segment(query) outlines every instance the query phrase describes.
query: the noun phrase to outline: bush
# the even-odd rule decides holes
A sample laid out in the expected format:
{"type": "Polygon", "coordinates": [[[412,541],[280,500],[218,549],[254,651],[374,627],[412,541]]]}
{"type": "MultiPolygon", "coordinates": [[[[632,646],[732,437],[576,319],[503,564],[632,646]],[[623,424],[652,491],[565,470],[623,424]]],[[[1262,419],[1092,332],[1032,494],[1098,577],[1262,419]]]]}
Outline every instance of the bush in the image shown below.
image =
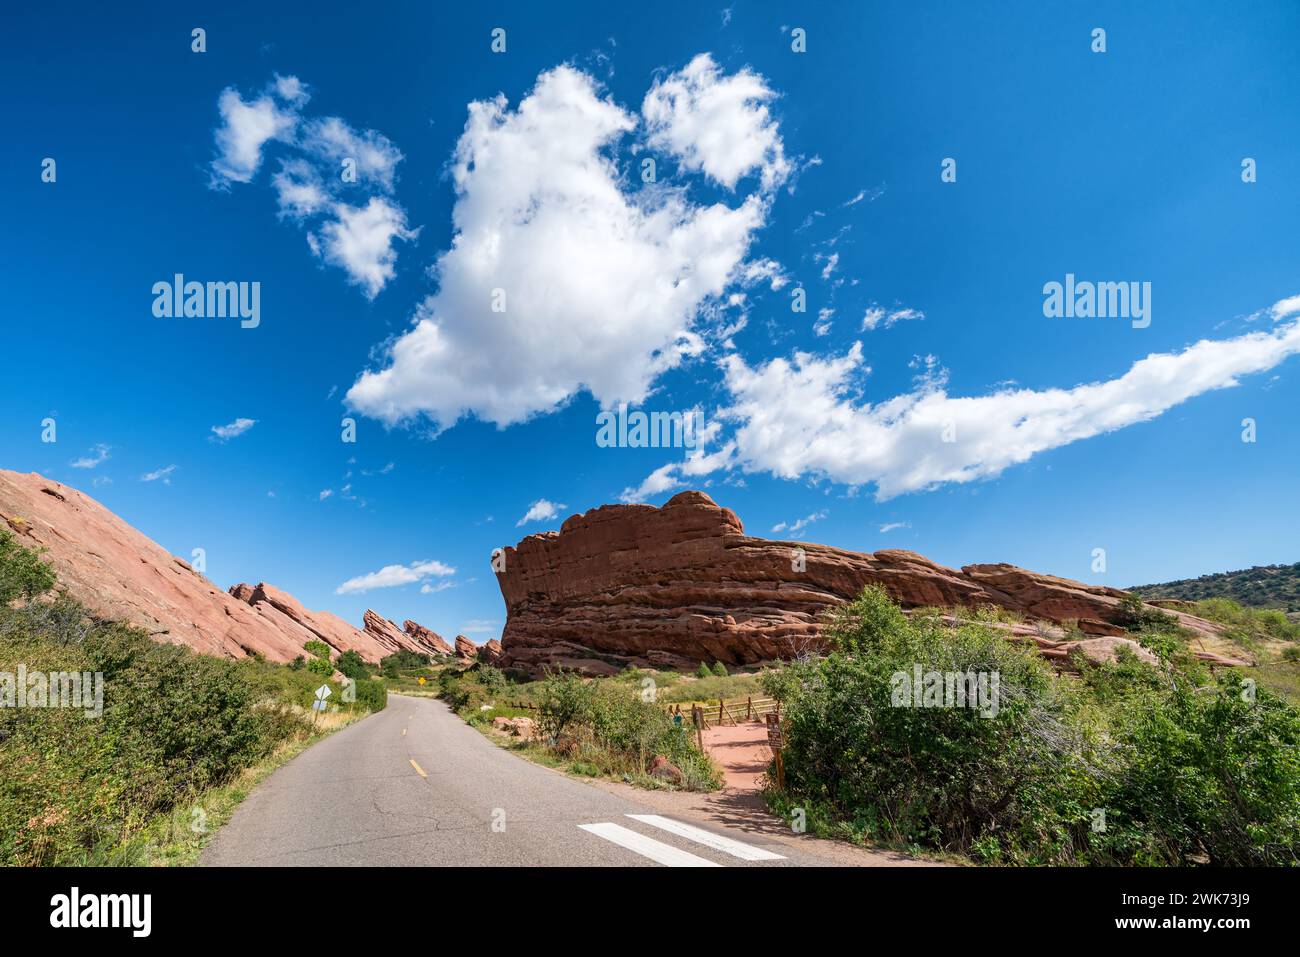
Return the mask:
{"type": "MultiPolygon", "coordinates": [[[[305,709],[319,680],[310,674],[253,657],[238,662],[203,656],[181,646],[155,642],[139,629],[99,620],[64,593],[51,600],[30,600],[50,588],[28,549],[0,547],[0,580],[20,585],[9,587],[9,597],[28,599],[20,608],[0,604],[0,671],[12,673],[23,663],[30,672],[99,672],[103,681],[102,714],[88,717],[85,708],[0,708],[0,865],[57,865],[127,860],[155,820],[198,800],[206,789],[223,785],[291,739],[304,739],[310,732],[305,709]]],[[[369,707],[383,707],[374,691],[364,691],[369,707]]]]}
{"type": "Polygon", "coordinates": [[[138,832],[154,816],[193,799],[203,789],[223,783],[305,727],[300,714],[265,699],[238,663],[198,655],[183,647],[152,642],[143,632],[115,624],[93,625],[76,645],[51,642],[15,621],[13,609],[1,609],[0,669],[13,671],[20,661],[33,670],[103,672],[105,709],[100,717],[87,719],[81,709],[5,709],[0,716],[0,864],[52,864],[73,862],[93,848],[118,844],[138,832]]]}
{"type": "Polygon", "coordinates": [[[477,670],[477,680],[491,697],[495,698],[505,692],[507,685],[506,677],[500,669],[490,665],[480,665],[477,670]]]}
{"type": "Polygon", "coordinates": [[[369,670],[363,658],[354,650],[348,650],[341,653],[335,663],[335,668],[346,677],[359,681],[369,677],[369,670]]]}
{"type": "Polygon", "coordinates": [[[707,678],[711,676],[712,672],[706,663],[701,662],[696,672],[696,676],[700,678],[707,678]]]}
{"type": "Polygon", "coordinates": [[[638,692],[621,681],[586,681],[574,673],[550,673],[543,682],[539,694],[538,724],[551,746],[558,746],[578,764],[612,776],[649,783],[648,769],[655,756],[663,756],[682,771],[684,787],[695,790],[712,790],[719,785],[718,775],[709,758],[698,750],[689,728],[679,725],[658,705],[643,700],[638,692]]]}
{"type": "Polygon", "coordinates": [[[1102,666],[1084,665],[1079,678],[1055,675],[1032,649],[1017,646],[975,621],[948,628],[935,616],[894,616],[870,590],[833,620],[829,636],[840,650],[821,661],[781,668],[765,679],[787,701],[785,764],[788,794],[774,797],[774,804],[807,807],[810,820],[840,833],[948,850],[1002,863],[1185,864],[1244,865],[1300,862],[1300,712],[1262,689],[1252,693],[1234,671],[1207,685],[1204,671],[1175,660],[1153,668],[1129,654],[1102,666]],[[999,674],[996,716],[986,717],[970,707],[914,706],[898,676],[914,675],[920,672],[999,674]]]}
{"type": "Polygon", "coordinates": [[[712,671],[712,675],[720,677],[728,677],[729,674],[725,664],[720,661],[716,661],[713,666],[712,671]]]}
{"type": "Polygon", "coordinates": [[[382,680],[372,679],[355,679],[356,705],[372,712],[382,710],[387,706],[388,689],[386,685],[382,680]]]}
{"type": "Polygon", "coordinates": [[[32,599],[50,590],[56,584],[56,578],[50,566],[41,559],[38,552],[21,546],[7,529],[0,529],[0,605],[7,605],[19,599],[32,599]]]}
{"type": "Polygon", "coordinates": [[[430,656],[403,649],[381,659],[380,670],[387,677],[398,678],[403,673],[410,673],[426,670],[430,663],[430,656]]]}
{"type": "Polygon", "coordinates": [[[1066,726],[1049,669],[1035,653],[1017,647],[976,623],[959,627],[891,625],[874,594],[861,603],[870,615],[865,622],[843,621],[832,636],[841,647],[857,647],[855,655],[835,654],[803,671],[805,683],[787,707],[785,763],[787,786],[859,824],[874,837],[968,853],[992,837],[996,856],[1054,861],[1072,841],[1071,822],[1057,811],[1054,801],[1078,771],[1074,733],[1066,726]],[[985,711],[972,707],[915,706],[910,687],[919,667],[921,673],[986,676],[985,711]]]}

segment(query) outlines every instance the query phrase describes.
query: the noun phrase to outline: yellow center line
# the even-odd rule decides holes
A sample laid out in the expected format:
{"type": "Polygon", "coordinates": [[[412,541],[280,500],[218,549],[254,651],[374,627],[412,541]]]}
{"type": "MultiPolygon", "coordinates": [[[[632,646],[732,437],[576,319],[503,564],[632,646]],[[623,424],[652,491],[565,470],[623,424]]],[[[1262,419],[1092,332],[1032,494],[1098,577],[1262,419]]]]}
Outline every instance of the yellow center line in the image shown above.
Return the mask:
{"type": "Polygon", "coordinates": [[[414,759],[409,759],[411,765],[419,775],[423,778],[427,778],[427,774],[418,764],[414,759]]]}

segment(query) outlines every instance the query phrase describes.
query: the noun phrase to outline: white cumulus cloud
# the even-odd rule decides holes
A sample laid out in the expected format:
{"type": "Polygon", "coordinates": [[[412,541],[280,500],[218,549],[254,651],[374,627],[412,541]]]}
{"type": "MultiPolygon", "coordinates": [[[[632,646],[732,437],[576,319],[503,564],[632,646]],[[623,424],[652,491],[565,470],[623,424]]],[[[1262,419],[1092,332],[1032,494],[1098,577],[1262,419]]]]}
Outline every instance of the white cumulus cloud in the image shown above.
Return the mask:
{"type": "Polygon", "coordinates": [[[312,249],[330,263],[341,267],[348,273],[351,282],[362,287],[368,298],[373,299],[395,274],[396,251],[393,247],[394,240],[413,240],[419,232],[408,228],[404,211],[384,198],[372,196],[367,205],[359,209],[342,202],[333,206],[335,218],[324,223],[318,232],[308,237],[312,249]]]}
{"type": "Polygon", "coordinates": [[[262,163],[265,146],[273,141],[282,144],[283,155],[270,182],[277,196],[280,216],[308,228],[306,239],[311,250],[325,262],[343,269],[352,284],[359,286],[372,300],[395,275],[396,242],[415,240],[419,231],[408,226],[406,210],[391,198],[403,153],[385,136],[373,130],[358,131],[340,117],[305,118],[301,111],[310,98],[305,84],[295,76],[276,76],[261,94],[247,102],[233,87],[222,91],[217,103],[222,122],[215,131],[216,155],[212,164],[212,187],[226,189],[233,183],[251,183],[262,163]]]}
{"type": "Polygon", "coordinates": [[[776,96],[761,76],[746,68],[727,76],[708,53],[697,55],[686,67],[657,81],[643,101],[642,111],[648,131],[648,146],[674,154],[686,170],[701,171],[730,190],[749,172],[758,169],[763,189],[771,190],[787,178],[791,170],[777,126],[767,106],[776,96]]]}
{"type": "MultiPolygon", "coordinates": [[[[386,349],[379,369],[363,373],[346,395],[351,408],[393,424],[424,416],[441,430],[470,414],[503,427],[557,409],[578,392],[587,390],[605,407],[644,399],[658,375],[705,348],[696,325],[704,306],[721,298],[729,285],[747,277],[745,257],[753,235],[766,219],[768,199],[755,193],[734,206],[693,204],[680,189],[657,186],[632,191],[610,153],[637,126],[636,117],[599,93],[593,78],[566,65],[541,74],[533,90],[512,111],[504,97],[473,103],[451,167],[456,193],[453,242],[432,267],[439,289],[416,308],[412,327],[386,349]]],[[[776,281],[775,266],[764,263],[748,276],[776,281]]]]}

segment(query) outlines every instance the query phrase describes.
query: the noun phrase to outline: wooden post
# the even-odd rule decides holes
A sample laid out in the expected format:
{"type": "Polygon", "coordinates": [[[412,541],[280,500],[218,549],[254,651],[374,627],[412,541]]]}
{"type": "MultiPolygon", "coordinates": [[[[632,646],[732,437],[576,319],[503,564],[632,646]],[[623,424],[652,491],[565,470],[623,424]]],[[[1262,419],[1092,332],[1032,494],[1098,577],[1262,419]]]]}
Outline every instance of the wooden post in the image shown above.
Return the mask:
{"type": "Polygon", "coordinates": [[[748,721],[752,720],[753,712],[752,695],[747,697],[747,713],[746,720],[748,721]]]}
{"type": "Polygon", "coordinates": [[[718,722],[719,726],[722,726],[724,719],[724,701],[720,698],[719,709],[719,713],[718,722]]]}

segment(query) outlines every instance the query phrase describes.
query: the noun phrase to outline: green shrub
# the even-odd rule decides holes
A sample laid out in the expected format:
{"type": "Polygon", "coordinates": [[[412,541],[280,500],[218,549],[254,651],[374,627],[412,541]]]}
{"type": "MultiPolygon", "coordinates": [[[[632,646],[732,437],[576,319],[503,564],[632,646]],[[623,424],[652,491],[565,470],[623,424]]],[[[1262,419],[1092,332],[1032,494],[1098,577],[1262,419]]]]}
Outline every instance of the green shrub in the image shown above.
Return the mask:
{"type": "Polygon", "coordinates": [[[383,658],[380,663],[381,672],[388,677],[398,678],[404,673],[424,672],[430,664],[430,656],[403,649],[383,658]]]}
{"type": "Polygon", "coordinates": [[[936,616],[892,617],[877,595],[867,595],[833,622],[830,636],[845,653],[773,672],[769,682],[786,699],[786,795],[774,796],[774,806],[805,806],[810,821],[833,831],[959,852],[1000,863],[1189,864],[1246,865],[1300,862],[1300,711],[1264,690],[1247,687],[1234,671],[1207,685],[1204,670],[1173,660],[1155,668],[1126,653],[1105,666],[1083,665],[1079,678],[1055,675],[1033,650],[1014,645],[976,622],[945,628],[936,616]],[[894,697],[898,677],[919,667],[923,671],[998,673],[997,717],[987,718],[969,707],[909,707],[907,698],[894,697]]]}
{"type": "Polygon", "coordinates": [[[369,670],[363,658],[354,650],[348,650],[341,653],[335,662],[335,668],[346,677],[359,681],[369,677],[369,670]]]}
{"type": "Polygon", "coordinates": [[[1300,662],[1300,646],[1295,645],[1291,645],[1284,648],[1281,653],[1282,659],[1289,662],[1300,662]]]}
{"type": "Polygon", "coordinates": [[[41,559],[38,552],[20,545],[7,529],[0,529],[0,605],[7,605],[18,599],[30,599],[45,593],[55,586],[56,578],[51,567],[41,559]]]}
{"type": "Polygon", "coordinates": [[[981,625],[912,627],[890,624],[874,595],[863,603],[870,616],[866,623],[841,621],[833,636],[841,645],[859,648],[853,656],[836,653],[802,673],[806,683],[787,705],[785,763],[787,786],[859,825],[875,838],[971,853],[981,841],[1000,858],[1044,862],[1059,859],[1073,843],[1074,822],[1060,812],[1056,801],[1080,769],[1076,757],[1081,744],[1066,723],[1050,670],[1034,652],[1019,648],[981,625]],[[899,675],[912,682],[918,665],[921,673],[987,675],[988,708],[915,706],[899,675]]]}
{"type": "Polygon", "coordinates": [[[713,674],[707,663],[701,662],[696,672],[696,676],[700,678],[708,678],[713,674]]]}
{"type": "Polygon", "coordinates": [[[1177,631],[1179,626],[1177,617],[1145,604],[1141,598],[1133,594],[1125,594],[1121,600],[1115,623],[1133,632],[1143,631],[1165,633],[1177,631]]]}
{"type": "Polygon", "coordinates": [[[305,728],[301,714],[263,697],[240,663],[202,656],[182,647],[154,642],[138,630],[112,624],[92,624],[77,644],[50,640],[25,626],[26,617],[12,609],[0,609],[0,670],[13,671],[20,662],[32,670],[103,672],[105,709],[100,717],[88,719],[80,709],[3,709],[0,718],[0,864],[49,864],[73,862],[96,848],[118,845],[140,831],[152,817],[193,799],[206,788],[223,783],[305,728]]]}
{"type": "Polygon", "coordinates": [[[493,666],[484,664],[477,667],[477,679],[489,695],[494,698],[504,693],[507,686],[507,681],[503,671],[493,666]]]}
{"type": "Polygon", "coordinates": [[[852,653],[870,647],[883,638],[903,633],[907,626],[907,618],[882,587],[872,585],[865,587],[859,597],[849,604],[834,609],[828,618],[827,639],[843,653],[852,653]]]}
{"type": "Polygon", "coordinates": [[[542,732],[553,742],[572,725],[587,724],[592,718],[595,696],[595,685],[585,680],[574,672],[560,671],[549,673],[543,682],[538,698],[538,725],[542,732]]]}
{"type": "Polygon", "coordinates": [[[728,677],[729,674],[725,664],[720,661],[716,661],[713,666],[712,671],[712,675],[720,677],[728,677]]]}
{"type": "Polygon", "coordinates": [[[355,679],[356,706],[372,712],[383,710],[387,706],[388,692],[386,684],[382,680],[374,679],[355,679]]]}
{"type": "Polygon", "coordinates": [[[322,641],[316,640],[310,640],[304,644],[304,649],[313,656],[327,661],[330,659],[331,649],[329,645],[322,641]]]}
{"type": "Polygon", "coordinates": [[[328,658],[321,658],[313,657],[306,662],[306,669],[310,672],[325,677],[331,676],[335,670],[328,658]]]}
{"type": "MultiPolygon", "coordinates": [[[[139,629],[100,620],[63,592],[48,600],[32,600],[50,589],[51,578],[30,552],[0,538],[0,578],[7,601],[26,599],[20,608],[0,602],[0,671],[13,673],[23,664],[30,672],[99,672],[103,681],[103,713],[88,718],[84,708],[0,708],[0,865],[70,865],[92,863],[130,863],[156,821],[174,813],[188,817],[188,807],[208,789],[224,785],[287,742],[304,739],[312,732],[305,711],[320,680],[310,672],[267,662],[261,655],[233,661],[200,655],[182,646],[155,642],[139,629]]],[[[358,682],[358,700],[363,707],[381,708],[386,692],[379,682],[358,682]]]]}
{"type": "Polygon", "coordinates": [[[620,681],[588,681],[570,672],[548,674],[538,694],[538,724],[550,745],[560,747],[581,766],[590,766],[607,775],[649,783],[648,769],[655,756],[664,757],[682,771],[684,787],[695,790],[712,790],[719,785],[718,773],[707,756],[699,751],[688,727],[679,725],[658,705],[644,700],[635,689],[620,681]]]}

